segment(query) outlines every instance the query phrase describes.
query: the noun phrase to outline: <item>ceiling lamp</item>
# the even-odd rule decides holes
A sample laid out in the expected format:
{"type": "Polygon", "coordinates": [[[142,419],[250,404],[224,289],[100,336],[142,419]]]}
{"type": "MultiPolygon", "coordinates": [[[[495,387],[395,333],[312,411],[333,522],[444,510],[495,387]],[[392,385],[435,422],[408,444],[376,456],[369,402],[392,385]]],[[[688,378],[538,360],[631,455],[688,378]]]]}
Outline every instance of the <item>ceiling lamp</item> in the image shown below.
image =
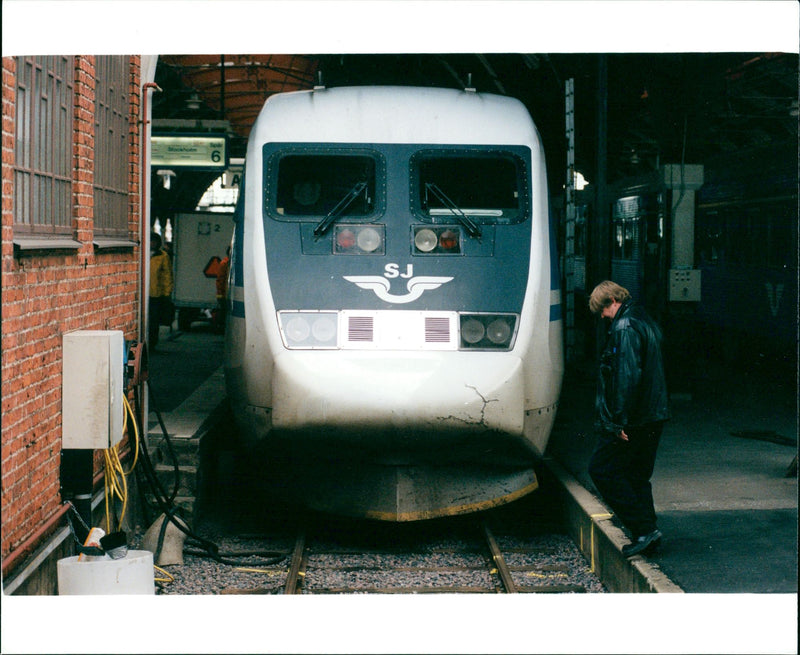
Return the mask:
{"type": "Polygon", "coordinates": [[[201,107],[201,102],[199,96],[195,91],[186,101],[186,108],[192,111],[196,111],[201,107]]]}

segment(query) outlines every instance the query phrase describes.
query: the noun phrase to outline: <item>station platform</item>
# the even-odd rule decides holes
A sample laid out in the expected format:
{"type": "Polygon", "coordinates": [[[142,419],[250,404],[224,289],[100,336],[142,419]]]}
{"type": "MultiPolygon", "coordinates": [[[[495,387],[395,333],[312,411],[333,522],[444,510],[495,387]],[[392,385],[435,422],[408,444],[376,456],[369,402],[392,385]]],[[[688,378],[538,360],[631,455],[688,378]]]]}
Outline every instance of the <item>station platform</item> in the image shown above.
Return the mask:
{"type": "MultiPolygon", "coordinates": [[[[659,552],[650,557],[670,579],[688,593],[798,593],[798,505],[796,468],[791,476],[792,464],[796,465],[798,426],[796,379],[790,370],[779,373],[768,364],[747,367],[746,371],[736,371],[719,364],[704,362],[684,393],[671,394],[672,419],[665,424],[651,481],[659,527],[664,535],[659,552]]],[[[556,423],[546,454],[555,459],[588,491],[597,494],[586,469],[595,444],[594,421],[595,374],[590,364],[571,368],[565,378],[556,423]]]]}
{"type": "MultiPolygon", "coordinates": [[[[735,373],[723,366],[707,365],[692,383],[690,392],[672,396],[673,418],[666,424],[652,480],[659,526],[664,535],[660,552],[648,558],[679,589],[688,593],[798,594],[798,512],[797,475],[786,475],[797,453],[797,381],[791,374],[779,376],[769,366],[748,368],[747,373],[735,373]]],[[[225,398],[222,371],[223,339],[204,324],[195,324],[188,333],[163,328],[158,348],[149,357],[150,383],[170,432],[177,428],[186,436],[199,427],[225,398]]],[[[565,379],[554,431],[546,455],[582,486],[581,493],[596,494],[586,469],[595,442],[593,433],[594,373],[590,364],[570,369],[565,379]]],[[[151,411],[149,432],[159,429],[151,411]]]]}

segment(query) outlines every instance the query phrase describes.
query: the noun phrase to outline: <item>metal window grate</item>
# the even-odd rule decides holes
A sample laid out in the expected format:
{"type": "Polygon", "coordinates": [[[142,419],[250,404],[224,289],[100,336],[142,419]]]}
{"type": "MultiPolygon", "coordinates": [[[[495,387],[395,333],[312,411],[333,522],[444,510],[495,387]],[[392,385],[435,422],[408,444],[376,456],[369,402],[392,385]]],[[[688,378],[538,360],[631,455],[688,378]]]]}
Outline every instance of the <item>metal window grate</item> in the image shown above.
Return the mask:
{"type": "Polygon", "coordinates": [[[16,109],[14,155],[14,228],[28,233],[47,234],[67,234],[72,232],[72,211],[74,58],[70,56],[16,57],[16,109]]]}
{"type": "Polygon", "coordinates": [[[129,108],[128,76],[130,59],[126,56],[116,55],[112,56],[97,56],[95,60],[95,75],[96,79],[95,100],[94,222],[95,232],[108,236],[128,236],[128,210],[129,108]]]}
{"type": "Polygon", "coordinates": [[[450,340],[450,320],[446,317],[425,317],[425,343],[448,343],[450,340]]]}
{"type": "Polygon", "coordinates": [[[374,319],[370,316],[350,316],[348,322],[348,341],[353,342],[372,342],[374,339],[374,319]]]}

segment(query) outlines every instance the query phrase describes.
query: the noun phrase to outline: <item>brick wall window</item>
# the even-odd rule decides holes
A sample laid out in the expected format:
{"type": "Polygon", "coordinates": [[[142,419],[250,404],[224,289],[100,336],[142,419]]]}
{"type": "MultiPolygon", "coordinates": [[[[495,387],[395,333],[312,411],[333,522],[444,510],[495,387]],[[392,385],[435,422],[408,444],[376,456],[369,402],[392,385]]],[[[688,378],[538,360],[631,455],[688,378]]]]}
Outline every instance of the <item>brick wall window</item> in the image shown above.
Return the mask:
{"type": "Polygon", "coordinates": [[[95,60],[96,88],[95,103],[94,229],[95,235],[118,237],[128,237],[128,211],[129,93],[129,58],[125,56],[97,56],[95,60]]]}
{"type": "Polygon", "coordinates": [[[63,235],[72,233],[73,104],[74,74],[73,56],[45,56],[41,57],[17,57],[17,64],[15,158],[14,175],[14,233],[42,235],[63,235]]]}

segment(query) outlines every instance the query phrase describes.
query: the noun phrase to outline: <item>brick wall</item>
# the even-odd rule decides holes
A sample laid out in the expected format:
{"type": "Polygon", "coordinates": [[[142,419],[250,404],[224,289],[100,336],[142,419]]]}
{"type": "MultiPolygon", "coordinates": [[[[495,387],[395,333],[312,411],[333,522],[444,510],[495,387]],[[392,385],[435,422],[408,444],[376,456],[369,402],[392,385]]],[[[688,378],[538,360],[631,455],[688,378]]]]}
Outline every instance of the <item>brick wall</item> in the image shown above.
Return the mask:
{"type": "MultiPolygon", "coordinates": [[[[14,58],[3,58],[2,129],[2,554],[5,558],[48,520],[60,506],[59,481],[61,438],[62,334],[77,329],[122,330],[126,339],[138,338],[138,247],[99,251],[93,246],[94,112],[94,57],[75,57],[73,136],[72,238],[81,243],[79,249],[61,252],[42,250],[19,252],[14,251],[13,201],[16,70],[14,58]]],[[[128,226],[133,240],[139,233],[139,91],[140,81],[139,56],[130,57],[130,146],[127,153],[129,176],[128,226]]],[[[95,463],[99,471],[100,456],[95,463]]]]}

